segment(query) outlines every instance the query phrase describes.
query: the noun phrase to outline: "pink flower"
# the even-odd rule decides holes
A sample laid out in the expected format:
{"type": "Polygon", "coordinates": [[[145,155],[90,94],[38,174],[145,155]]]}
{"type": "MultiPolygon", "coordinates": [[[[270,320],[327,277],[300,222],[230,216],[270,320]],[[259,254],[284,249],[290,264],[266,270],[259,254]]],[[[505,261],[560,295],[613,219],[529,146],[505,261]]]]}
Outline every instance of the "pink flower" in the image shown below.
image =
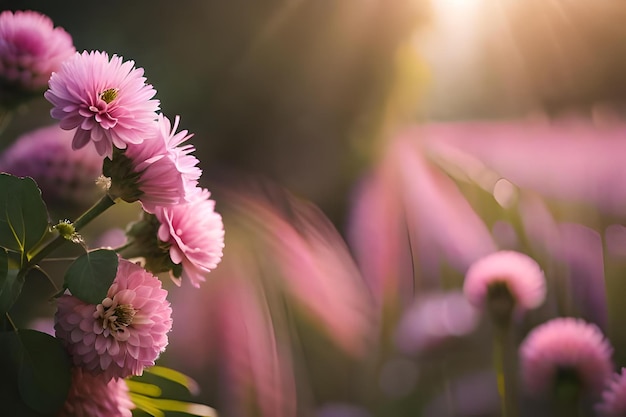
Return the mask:
{"type": "Polygon", "coordinates": [[[497,291],[498,285],[505,285],[513,300],[518,311],[523,311],[537,307],[544,301],[546,294],[546,286],[544,274],[537,263],[531,258],[524,254],[513,251],[500,251],[488,255],[478,260],[472,264],[466,273],[463,290],[470,303],[479,308],[484,308],[490,291],[497,291]]]}
{"type": "Polygon", "coordinates": [[[160,137],[164,139],[169,158],[174,161],[177,170],[183,178],[186,194],[188,194],[187,201],[190,201],[195,198],[197,183],[203,171],[198,167],[199,160],[194,156],[190,154],[195,151],[195,147],[191,144],[181,145],[193,136],[193,134],[188,134],[187,130],[175,133],[179,125],[180,117],[176,115],[173,127],[168,118],[160,115],[159,122],[160,137]]]}
{"type": "Polygon", "coordinates": [[[55,319],[56,336],[61,340],[70,354],[75,365],[82,367],[94,374],[104,374],[107,379],[118,377],[122,378],[132,375],[141,375],[145,367],[151,366],[168,343],[167,335],[172,325],[170,304],[166,299],[167,291],[161,288],[161,281],[139,266],[124,259],[120,259],[117,274],[104,300],[98,305],[88,304],[70,295],[64,295],[58,299],[58,307],[55,319]]]}
{"type": "Polygon", "coordinates": [[[43,94],[54,106],[51,112],[52,117],[60,120],[60,127],[67,130],[76,129],[72,144],[73,149],[83,148],[91,139],[99,154],[112,157],[112,146],[123,149],[129,144],[137,144],[143,142],[147,134],[151,133],[154,121],[157,117],[156,112],[159,108],[159,101],[153,98],[156,92],[151,85],[146,84],[143,69],[134,67],[134,61],[124,61],[121,57],[114,55],[109,59],[109,55],[103,52],[91,51],[76,54],[64,63],[60,71],[52,74],[49,83],[49,89],[43,94]]]}
{"type": "MultiPolygon", "coordinates": [[[[210,194],[208,190],[204,190],[197,195],[197,200],[189,203],[163,207],[158,207],[154,214],[161,224],[158,230],[158,238],[162,241],[170,244],[169,253],[171,259],[174,264],[182,264],[182,278],[189,281],[194,287],[199,287],[200,283],[206,280],[206,275],[212,270],[216,268],[222,257],[224,245],[224,229],[221,215],[214,211],[215,202],[209,198],[210,194]]],[[[180,285],[179,281],[172,277],[175,282],[180,285]]]]}
{"type": "Polygon", "coordinates": [[[201,169],[197,166],[199,160],[190,153],[196,150],[191,144],[179,146],[191,137],[186,130],[176,133],[180,118],[177,115],[173,128],[168,118],[160,114],[147,140],[140,144],[129,144],[124,154],[115,154],[111,166],[111,172],[106,175],[112,176],[112,193],[117,193],[115,188],[119,188],[120,198],[130,202],[140,200],[145,211],[152,213],[156,210],[156,206],[166,206],[173,205],[193,199],[194,190],[201,175],[201,169]],[[128,159],[130,164],[126,166],[124,157],[128,159]]]}
{"type": "Polygon", "coordinates": [[[560,383],[577,384],[580,392],[595,395],[599,394],[602,390],[605,380],[611,375],[613,366],[611,361],[612,347],[604,337],[599,328],[580,319],[567,317],[553,319],[533,329],[521,344],[520,349],[520,360],[523,382],[529,392],[536,395],[549,394],[558,389],[560,383]]]}
{"type": "Polygon", "coordinates": [[[69,392],[66,400],[63,406],[59,412],[58,417],[131,417],[134,405],[129,396],[128,391],[128,387],[123,379],[107,379],[102,375],[93,375],[84,371],[80,368],[76,367],[72,369],[72,380],[69,392]]]}
{"type": "Polygon", "coordinates": [[[297,415],[296,410],[297,399],[293,357],[289,345],[281,342],[280,336],[286,333],[284,313],[271,310],[269,302],[258,281],[259,267],[247,253],[238,253],[215,271],[217,275],[199,289],[184,285],[179,291],[172,292],[175,318],[177,322],[168,351],[177,368],[201,382],[207,381],[216,365],[219,378],[216,388],[217,406],[225,416],[247,416],[251,409],[257,410],[255,415],[265,417],[293,417],[297,415]]]}
{"type": "Polygon", "coordinates": [[[42,195],[48,206],[66,210],[71,207],[78,209],[76,215],[89,208],[95,199],[98,191],[95,182],[102,170],[102,159],[93,148],[85,148],[78,151],[73,151],[70,146],[71,133],[60,129],[57,124],[29,132],[19,137],[0,157],[0,170],[18,176],[31,176],[42,190],[42,195]]]}
{"type": "Polygon", "coordinates": [[[597,405],[597,411],[599,411],[601,415],[608,417],[621,417],[626,415],[626,368],[622,368],[621,373],[614,373],[610,379],[605,390],[602,395],[603,401],[597,405]]]}
{"type": "Polygon", "coordinates": [[[71,36],[61,27],[54,28],[50,18],[37,12],[31,11],[20,11],[12,12],[7,10],[0,13],[0,79],[26,90],[35,91],[42,89],[46,86],[52,72],[58,70],[62,62],[71,56],[75,51],[71,36]]]}

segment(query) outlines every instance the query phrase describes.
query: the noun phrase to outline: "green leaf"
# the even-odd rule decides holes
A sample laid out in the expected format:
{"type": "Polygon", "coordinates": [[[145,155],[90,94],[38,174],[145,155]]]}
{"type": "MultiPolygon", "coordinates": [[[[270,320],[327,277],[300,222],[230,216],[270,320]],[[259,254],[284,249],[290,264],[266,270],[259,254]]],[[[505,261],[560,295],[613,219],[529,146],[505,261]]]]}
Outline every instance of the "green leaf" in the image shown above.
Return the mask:
{"type": "Polygon", "coordinates": [[[21,274],[18,278],[18,269],[9,269],[9,264],[8,253],[4,248],[0,248],[0,314],[4,315],[4,313],[8,312],[20,294],[24,282],[24,278],[21,274]]]}
{"type": "Polygon", "coordinates": [[[202,404],[195,403],[179,398],[160,398],[164,394],[168,396],[183,397],[179,394],[174,394],[179,388],[184,390],[184,398],[190,393],[198,395],[199,391],[198,385],[193,379],[178,371],[163,366],[153,366],[145,369],[143,375],[130,378],[126,380],[129,391],[129,395],[136,408],[153,417],[162,417],[182,414],[205,417],[217,417],[216,411],[212,408],[202,404]]]}
{"type": "MultiPolygon", "coordinates": [[[[19,296],[25,281],[24,275],[19,273],[18,269],[9,269],[3,279],[0,279],[0,314],[7,313],[19,296]]],[[[0,271],[0,278],[2,277],[2,273],[0,271]]],[[[0,259],[2,256],[0,250],[0,259]]]]}
{"type": "Polygon", "coordinates": [[[46,207],[41,197],[41,192],[34,181],[28,177],[20,178],[3,173],[0,176],[0,246],[19,252],[24,263],[27,254],[40,240],[46,233],[48,226],[48,216],[46,207]]]}
{"type": "Polygon", "coordinates": [[[6,279],[8,272],[8,266],[9,262],[8,257],[8,253],[4,248],[0,248],[0,286],[1,288],[2,284],[6,279]]]}
{"type": "Polygon", "coordinates": [[[194,403],[169,399],[160,399],[147,397],[136,393],[130,392],[129,395],[135,406],[154,417],[164,417],[165,415],[164,411],[168,411],[180,413],[184,413],[190,415],[202,417],[217,417],[217,413],[216,410],[203,404],[194,403]]]}
{"type": "Polygon", "coordinates": [[[94,251],[86,253],[75,260],[70,266],[65,274],[64,283],[65,288],[68,288],[74,296],[89,304],[100,304],[105,297],[117,273],[118,261],[118,256],[113,250],[99,249],[94,251]]]}
{"type": "Polygon", "coordinates": [[[180,372],[170,368],[155,365],[149,368],[146,368],[145,371],[152,374],[184,386],[191,393],[195,395],[199,394],[200,389],[198,384],[195,380],[188,376],[180,372]]]}
{"type": "Polygon", "coordinates": [[[127,379],[126,382],[130,392],[146,396],[154,397],[158,397],[162,395],[162,389],[156,385],[138,381],[137,380],[127,379]]]}
{"type": "Polygon", "coordinates": [[[2,359],[9,365],[6,375],[12,380],[2,382],[11,388],[12,392],[18,391],[21,401],[15,397],[12,407],[16,408],[26,406],[37,412],[48,415],[56,412],[61,407],[65,400],[70,386],[71,379],[69,359],[59,340],[45,333],[32,330],[20,330],[16,332],[3,332],[0,337],[1,351],[6,356],[2,359]]]}
{"type": "Polygon", "coordinates": [[[138,394],[135,394],[131,392],[129,396],[135,407],[143,411],[153,417],[165,417],[165,414],[154,405],[152,403],[152,399],[138,394]]]}

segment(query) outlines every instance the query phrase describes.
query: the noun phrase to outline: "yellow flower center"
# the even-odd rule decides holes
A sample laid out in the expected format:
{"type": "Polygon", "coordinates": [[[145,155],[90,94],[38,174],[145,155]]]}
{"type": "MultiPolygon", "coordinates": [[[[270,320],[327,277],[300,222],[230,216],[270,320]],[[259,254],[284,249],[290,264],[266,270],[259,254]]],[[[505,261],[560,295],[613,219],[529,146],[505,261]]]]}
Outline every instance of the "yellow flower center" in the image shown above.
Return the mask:
{"type": "Polygon", "coordinates": [[[131,325],[137,311],[131,304],[116,304],[118,303],[107,296],[96,308],[94,315],[102,320],[102,329],[108,329],[117,339],[126,339],[128,335],[126,328],[131,325]]]}
{"type": "Polygon", "coordinates": [[[100,94],[100,98],[108,104],[112,102],[117,97],[119,90],[116,88],[111,88],[104,91],[100,94]]]}
{"type": "Polygon", "coordinates": [[[124,305],[120,305],[114,309],[114,315],[116,319],[114,323],[118,326],[123,326],[127,327],[131,324],[134,316],[135,316],[136,311],[129,303],[124,305]]]}

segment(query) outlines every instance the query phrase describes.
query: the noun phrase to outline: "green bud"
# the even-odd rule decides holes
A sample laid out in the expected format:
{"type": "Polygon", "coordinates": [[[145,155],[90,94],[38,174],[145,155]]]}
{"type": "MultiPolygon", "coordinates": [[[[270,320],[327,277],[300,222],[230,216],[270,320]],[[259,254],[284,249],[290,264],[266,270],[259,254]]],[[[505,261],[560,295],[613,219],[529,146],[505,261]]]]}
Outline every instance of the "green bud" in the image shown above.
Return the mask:
{"type": "Polygon", "coordinates": [[[110,186],[108,191],[109,195],[114,200],[118,198],[130,203],[137,201],[143,194],[139,187],[138,182],[142,174],[134,171],[131,159],[125,156],[125,151],[114,147],[112,157],[112,159],[106,158],[103,163],[103,175],[110,178],[110,186]]]}
{"type": "Polygon", "coordinates": [[[127,258],[138,257],[143,257],[145,260],[145,269],[155,274],[171,271],[175,277],[179,277],[182,273],[182,265],[174,264],[169,255],[170,244],[159,240],[157,234],[160,224],[157,218],[153,215],[144,212],[141,219],[133,224],[127,229],[126,233],[130,243],[119,254],[127,258]]]}
{"type": "Polygon", "coordinates": [[[57,232],[67,240],[71,241],[71,242],[79,244],[83,244],[83,238],[77,233],[75,228],[73,224],[68,220],[63,220],[53,227],[57,232]]]}

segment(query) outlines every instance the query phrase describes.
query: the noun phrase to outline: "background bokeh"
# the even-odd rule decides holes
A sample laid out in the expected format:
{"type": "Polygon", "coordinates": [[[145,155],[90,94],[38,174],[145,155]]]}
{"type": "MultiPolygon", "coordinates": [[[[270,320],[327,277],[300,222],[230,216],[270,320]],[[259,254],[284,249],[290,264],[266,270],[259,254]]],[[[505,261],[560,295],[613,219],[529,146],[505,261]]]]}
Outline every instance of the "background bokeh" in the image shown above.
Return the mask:
{"type": "Polygon", "coordinates": [[[10,9],[34,9],[46,14],[72,34],[77,50],[95,49],[119,54],[145,68],[148,79],[156,88],[163,112],[169,115],[181,114],[183,126],[196,134],[194,142],[207,176],[213,171],[235,169],[266,176],[319,203],[335,218],[340,219],[345,208],[345,194],[358,171],[363,168],[366,146],[354,142],[373,141],[371,127],[379,123],[378,116],[393,78],[395,49],[424,15],[424,5],[406,1],[381,2],[321,1],[188,1],[180,2],[152,1],[92,3],[73,1],[58,3],[2,0],[1,6],[10,9]]]}
{"type": "MultiPolygon", "coordinates": [[[[0,7],[8,9],[37,9],[71,32],[78,50],[103,50],[135,60],[157,90],[165,114],[182,114],[184,126],[194,133],[204,170],[235,169],[268,176],[319,204],[334,220],[342,221],[347,191],[359,172],[371,162],[390,104],[398,101],[393,96],[409,95],[400,101],[411,108],[403,113],[424,120],[487,119],[521,116],[534,112],[557,114],[620,106],[624,93],[623,75],[626,65],[622,52],[626,39],[622,23],[626,8],[617,1],[588,2],[582,1],[395,0],[389,1],[316,0],[210,1],[113,1],[102,3],[67,1],[60,3],[18,0],[1,0],[0,7]],[[422,82],[407,81],[417,75],[422,82]],[[406,49],[418,55],[412,59],[406,49]]],[[[48,123],[44,116],[34,121],[31,113],[27,123],[48,123]]]]}

